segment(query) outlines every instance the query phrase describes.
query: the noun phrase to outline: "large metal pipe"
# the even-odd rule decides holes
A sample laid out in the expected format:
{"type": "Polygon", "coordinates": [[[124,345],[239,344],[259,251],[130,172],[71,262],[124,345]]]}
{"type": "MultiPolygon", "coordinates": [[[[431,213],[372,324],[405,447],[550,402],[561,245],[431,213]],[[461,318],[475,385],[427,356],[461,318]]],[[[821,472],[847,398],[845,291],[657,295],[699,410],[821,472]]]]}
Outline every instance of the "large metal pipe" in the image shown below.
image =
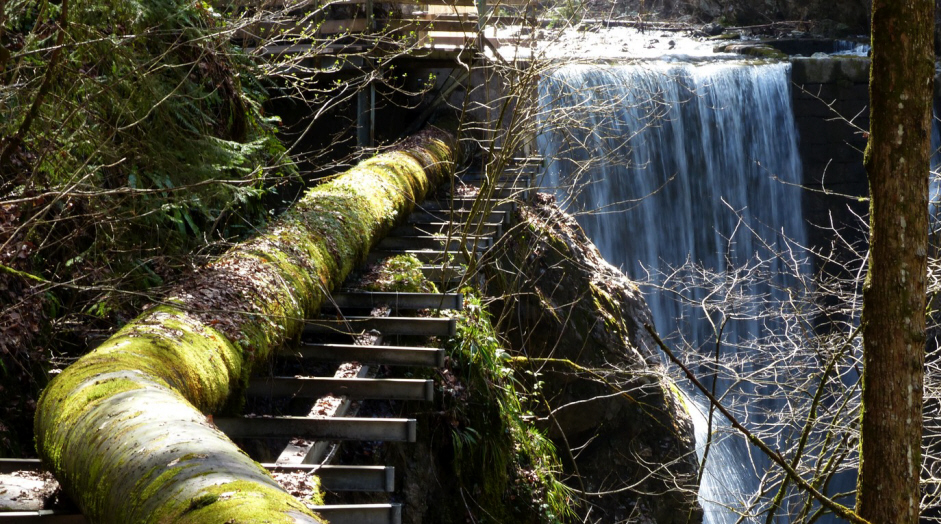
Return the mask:
{"type": "Polygon", "coordinates": [[[318,310],[328,290],[343,280],[383,235],[439,182],[453,173],[454,145],[445,133],[425,132],[399,150],[378,155],[312,190],[261,234],[238,245],[196,273],[158,305],[141,314],[95,350],[76,361],[51,382],[40,398],[35,423],[37,449],[42,461],[90,521],[110,523],[184,522],[213,523],[238,522],[322,522],[317,516],[281,488],[260,465],[250,459],[206,418],[238,407],[251,370],[281,344],[300,335],[304,319],[318,310]]]}

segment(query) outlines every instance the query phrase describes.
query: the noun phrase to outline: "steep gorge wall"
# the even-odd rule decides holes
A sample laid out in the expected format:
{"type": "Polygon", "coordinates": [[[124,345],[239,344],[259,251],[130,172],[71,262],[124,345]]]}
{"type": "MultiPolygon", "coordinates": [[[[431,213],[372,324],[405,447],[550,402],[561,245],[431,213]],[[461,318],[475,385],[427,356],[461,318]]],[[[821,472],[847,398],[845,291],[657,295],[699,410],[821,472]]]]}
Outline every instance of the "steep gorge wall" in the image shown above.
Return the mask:
{"type": "Polygon", "coordinates": [[[868,183],[862,157],[867,141],[865,132],[869,129],[868,102],[869,60],[864,58],[792,58],[792,94],[795,119],[800,137],[800,154],[803,166],[804,186],[809,189],[802,192],[804,216],[809,225],[811,247],[825,250],[836,239],[831,227],[837,229],[854,241],[864,241],[858,218],[867,212],[868,183]]]}
{"type": "MultiPolygon", "coordinates": [[[[864,217],[868,210],[868,182],[863,160],[869,126],[869,59],[843,57],[829,59],[807,58],[792,58],[792,93],[795,118],[800,136],[800,153],[803,166],[804,186],[809,190],[802,193],[804,214],[810,226],[810,244],[817,249],[827,249],[831,243],[837,240],[833,229],[839,230],[841,236],[852,242],[865,242],[865,235],[858,217],[864,217]]],[[[935,77],[935,108],[941,107],[941,81],[935,77]]]]}

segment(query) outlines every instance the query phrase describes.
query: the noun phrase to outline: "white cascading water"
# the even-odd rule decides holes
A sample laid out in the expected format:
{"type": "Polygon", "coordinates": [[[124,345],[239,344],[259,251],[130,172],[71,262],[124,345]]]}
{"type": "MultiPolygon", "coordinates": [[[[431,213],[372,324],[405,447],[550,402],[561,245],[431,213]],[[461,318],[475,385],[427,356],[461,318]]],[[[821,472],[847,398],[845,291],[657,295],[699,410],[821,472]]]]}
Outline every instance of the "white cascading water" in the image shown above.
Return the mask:
{"type": "Polygon", "coordinates": [[[871,45],[850,41],[839,40],[835,42],[836,50],[831,54],[843,56],[853,56],[866,57],[871,51],[871,45]]]}
{"type": "MultiPolygon", "coordinates": [[[[557,193],[607,259],[635,279],[651,278],[655,285],[662,274],[689,261],[720,273],[761,260],[762,271],[779,276],[768,282],[747,286],[750,296],[778,297],[794,284],[785,265],[770,254],[785,247],[784,237],[804,246],[806,234],[801,211],[801,165],[790,95],[790,65],[719,62],[692,64],[654,62],[619,66],[564,66],[545,76],[540,85],[540,104],[544,127],[538,141],[542,153],[550,162],[546,185],[557,187],[557,193]],[[563,190],[574,183],[580,188],[576,193],[563,190]]],[[[709,524],[734,523],[740,516],[726,507],[742,507],[742,501],[755,492],[762,467],[739,438],[727,438],[711,446],[699,493],[709,524]]],[[[686,306],[663,293],[648,292],[646,298],[661,333],[679,333],[694,346],[714,339],[713,329],[697,308],[686,306]]],[[[749,311],[739,311],[741,318],[724,335],[726,349],[747,373],[751,361],[748,349],[736,348],[738,340],[753,339],[768,327],[769,319],[747,319],[749,311]]],[[[687,392],[698,411],[693,414],[700,454],[708,431],[702,395],[687,392]]],[[[708,299],[703,289],[688,296],[694,301],[708,299]]],[[[774,405],[747,414],[756,420],[774,405]]],[[[717,413],[712,429],[726,424],[717,413]]]]}

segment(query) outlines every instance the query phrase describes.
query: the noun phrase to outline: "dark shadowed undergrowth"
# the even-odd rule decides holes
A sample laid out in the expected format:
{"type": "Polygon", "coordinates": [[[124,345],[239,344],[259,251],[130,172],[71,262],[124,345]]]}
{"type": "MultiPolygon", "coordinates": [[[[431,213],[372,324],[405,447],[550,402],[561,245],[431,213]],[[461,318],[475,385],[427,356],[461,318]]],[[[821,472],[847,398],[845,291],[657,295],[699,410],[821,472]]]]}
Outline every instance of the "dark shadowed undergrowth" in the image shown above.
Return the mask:
{"type": "Polygon", "coordinates": [[[261,105],[266,95],[249,62],[230,48],[226,23],[204,2],[88,0],[14,0],[0,3],[0,196],[0,379],[0,395],[8,400],[0,410],[0,456],[31,451],[30,422],[36,394],[46,381],[47,369],[64,365],[88,347],[88,337],[112,330],[127,320],[147,297],[195,262],[188,254],[204,255],[219,252],[226,241],[252,231],[269,216],[260,202],[296,173],[274,133],[278,120],[264,116],[261,105]]]}

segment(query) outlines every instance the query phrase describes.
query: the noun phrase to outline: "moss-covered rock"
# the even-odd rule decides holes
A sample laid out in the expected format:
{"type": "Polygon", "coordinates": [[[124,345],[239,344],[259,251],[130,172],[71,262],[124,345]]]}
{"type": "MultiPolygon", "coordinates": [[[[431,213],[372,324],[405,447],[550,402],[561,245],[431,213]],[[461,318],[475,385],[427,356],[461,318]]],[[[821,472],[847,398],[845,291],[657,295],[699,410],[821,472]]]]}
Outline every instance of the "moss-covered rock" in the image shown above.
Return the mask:
{"type": "Polygon", "coordinates": [[[96,522],[317,522],[321,521],[285,491],[261,468],[212,425],[205,415],[238,406],[250,371],[282,343],[299,335],[305,318],[316,312],[331,287],[339,283],[391,226],[452,171],[453,145],[445,133],[428,133],[399,150],[382,154],[315,188],[259,236],[238,245],[183,283],[159,306],[146,311],[94,351],[63,371],[42,393],[35,420],[36,445],[41,458],[89,520],[96,522]]]}
{"type": "Polygon", "coordinates": [[[757,58],[772,59],[786,59],[787,55],[781,51],[767,44],[755,43],[750,43],[742,44],[737,43],[733,44],[725,44],[719,45],[714,48],[714,52],[721,53],[734,53],[757,58]]]}
{"type": "Polygon", "coordinates": [[[506,245],[503,256],[489,272],[492,294],[503,296],[502,328],[515,347],[514,366],[539,383],[545,401],[536,414],[545,418],[547,430],[559,449],[579,450],[560,453],[571,476],[570,485],[581,493],[592,522],[649,521],[674,524],[702,521],[702,513],[696,498],[698,469],[691,421],[669,380],[664,377],[656,347],[643,325],[652,323],[651,315],[637,287],[603,258],[572,217],[562,212],[547,195],[540,195],[535,205],[521,208],[519,230],[506,245]],[[514,275],[515,281],[506,280],[505,275],[514,275]]]}

